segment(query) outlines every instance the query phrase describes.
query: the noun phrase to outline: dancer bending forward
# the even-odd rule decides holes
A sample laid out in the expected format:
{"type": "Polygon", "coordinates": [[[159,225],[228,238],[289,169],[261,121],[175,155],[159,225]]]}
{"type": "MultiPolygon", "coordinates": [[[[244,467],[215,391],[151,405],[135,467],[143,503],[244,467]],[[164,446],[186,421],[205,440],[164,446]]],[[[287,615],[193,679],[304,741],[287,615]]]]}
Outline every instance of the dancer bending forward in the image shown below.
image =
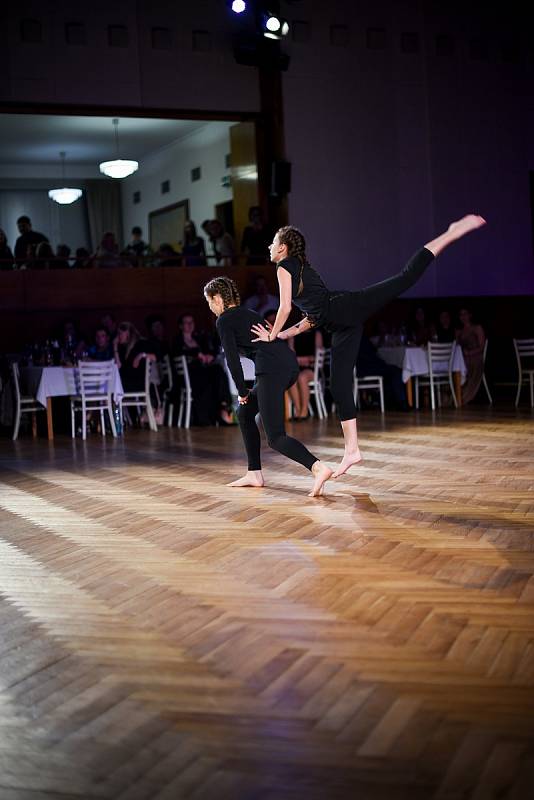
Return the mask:
{"type": "Polygon", "coordinates": [[[273,346],[276,339],[286,339],[322,324],[332,332],[330,390],[339,412],[344,438],[345,449],[343,459],[333,475],[335,479],[361,460],[357,437],[356,410],[353,394],[353,373],[358,353],[364,323],[367,318],[416,283],[436,256],[450,244],[486,223],[482,217],[471,214],[451,224],[446,232],[429,242],[414,255],[401,272],[393,277],[358,291],[329,292],[320,276],[310,265],[306,257],[304,235],[296,228],[289,225],[278,230],[269,249],[271,260],[276,263],[280,294],[280,305],[272,329],[260,323],[253,326],[254,342],[265,342],[273,346]],[[290,328],[282,331],[290,312],[292,302],[304,313],[303,320],[290,328]]]}
{"type": "Polygon", "coordinates": [[[221,339],[228,365],[239,394],[238,419],[248,458],[248,470],[244,477],[229,484],[235,487],[262,487],[264,483],[261,467],[260,449],[261,445],[260,435],[255,419],[258,412],[262,420],[269,444],[272,448],[309,469],[315,478],[310,497],[322,494],[325,482],[331,477],[332,471],[326,464],[315,457],[302,443],[286,434],[284,419],[284,392],[297,381],[299,371],[296,356],[288,346],[280,341],[269,343],[251,341],[251,328],[265,322],[259,314],[240,305],[240,296],[234,281],[226,277],[217,277],[204,286],[204,293],[210,309],[217,317],[217,330],[221,339]],[[239,354],[254,360],[256,369],[256,383],[250,392],[245,383],[239,354]]]}

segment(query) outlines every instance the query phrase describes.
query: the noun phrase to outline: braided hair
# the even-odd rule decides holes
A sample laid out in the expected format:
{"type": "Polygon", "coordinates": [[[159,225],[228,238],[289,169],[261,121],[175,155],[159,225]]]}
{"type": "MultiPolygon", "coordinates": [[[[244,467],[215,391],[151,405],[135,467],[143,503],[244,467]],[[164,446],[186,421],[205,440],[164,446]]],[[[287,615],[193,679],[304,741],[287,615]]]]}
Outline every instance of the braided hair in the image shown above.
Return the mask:
{"type": "Polygon", "coordinates": [[[305,247],[306,244],[304,236],[300,230],[293,226],[284,226],[278,230],[277,234],[280,244],[287,246],[288,254],[289,257],[295,257],[300,261],[301,267],[299,277],[299,282],[297,296],[301,294],[304,288],[303,281],[303,276],[304,266],[309,264],[306,256],[305,247]]]}
{"type": "Polygon", "coordinates": [[[231,278],[224,276],[220,276],[209,281],[204,288],[204,294],[210,297],[213,297],[218,294],[221,296],[225,310],[230,306],[238,306],[242,303],[237,285],[231,278]]]}

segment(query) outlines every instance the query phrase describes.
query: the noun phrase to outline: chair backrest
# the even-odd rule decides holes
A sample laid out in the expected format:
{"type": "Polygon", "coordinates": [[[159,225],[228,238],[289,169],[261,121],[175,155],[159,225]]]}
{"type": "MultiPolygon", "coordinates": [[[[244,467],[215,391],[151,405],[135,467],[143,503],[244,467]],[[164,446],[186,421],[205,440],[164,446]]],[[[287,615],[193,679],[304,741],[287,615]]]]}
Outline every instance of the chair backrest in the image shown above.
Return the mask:
{"type": "Polygon", "coordinates": [[[176,373],[179,376],[183,377],[185,388],[187,391],[191,391],[191,386],[189,372],[186,357],[183,355],[174,357],[174,362],[176,373]]]}
{"type": "Polygon", "coordinates": [[[20,405],[21,394],[20,393],[20,378],[19,367],[18,362],[12,362],[11,366],[13,377],[13,383],[15,395],[15,399],[17,406],[20,405]]]}
{"type": "Polygon", "coordinates": [[[87,396],[101,396],[111,394],[112,390],[112,381],[115,365],[113,360],[99,362],[93,361],[80,362],[78,368],[80,387],[80,394],[87,396]]]}
{"type": "Polygon", "coordinates": [[[456,342],[445,343],[429,342],[427,344],[427,356],[428,360],[429,374],[432,375],[434,371],[433,368],[433,362],[448,363],[449,371],[452,371],[452,363],[456,346],[456,342]]]}
{"type": "Polygon", "coordinates": [[[167,392],[173,388],[173,374],[169,355],[165,355],[161,361],[157,365],[159,370],[160,378],[161,382],[165,382],[167,392]]]}
{"type": "Polygon", "coordinates": [[[513,341],[519,373],[521,376],[522,372],[522,359],[533,358],[534,356],[534,338],[524,339],[518,339],[514,338],[513,341]]]}
{"type": "Polygon", "coordinates": [[[324,378],[325,367],[329,366],[331,358],[331,348],[317,347],[315,351],[314,364],[314,376],[313,378],[314,382],[318,382],[324,378]]]}

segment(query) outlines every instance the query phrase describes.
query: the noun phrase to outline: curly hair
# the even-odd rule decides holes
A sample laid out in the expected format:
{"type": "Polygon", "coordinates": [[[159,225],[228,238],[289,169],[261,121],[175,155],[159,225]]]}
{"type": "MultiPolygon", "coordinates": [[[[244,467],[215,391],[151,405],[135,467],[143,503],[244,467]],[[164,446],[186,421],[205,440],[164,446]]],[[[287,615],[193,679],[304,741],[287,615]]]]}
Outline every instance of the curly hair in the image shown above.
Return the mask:
{"type": "Polygon", "coordinates": [[[297,296],[301,294],[304,288],[303,281],[303,276],[304,266],[309,264],[306,255],[306,245],[304,236],[300,230],[293,226],[284,226],[278,230],[277,234],[280,244],[287,246],[289,257],[295,257],[300,261],[301,266],[297,296]]]}
{"type": "Polygon", "coordinates": [[[226,276],[220,276],[209,281],[204,288],[204,294],[210,297],[213,297],[218,294],[222,297],[223,303],[225,309],[232,305],[239,306],[241,303],[240,293],[236,284],[232,279],[226,276]]]}

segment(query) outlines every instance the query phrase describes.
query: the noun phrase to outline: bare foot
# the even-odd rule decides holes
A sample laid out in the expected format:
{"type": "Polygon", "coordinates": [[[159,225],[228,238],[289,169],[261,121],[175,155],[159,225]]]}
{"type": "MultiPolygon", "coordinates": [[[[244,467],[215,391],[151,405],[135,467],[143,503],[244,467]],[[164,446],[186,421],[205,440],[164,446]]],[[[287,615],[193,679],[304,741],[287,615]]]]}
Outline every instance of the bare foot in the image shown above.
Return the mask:
{"type": "Polygon", "coordinates": [[[345,452],[344,456],[341,462],[335,471],[332,476],[334,479],[347,472],[350,467],[360,462],[362,458],[359,448],[355,451],[350,453],[345,452]]]}
{"type": "Polygon", "coordinates": [[[264,479],[261,471],[247,471],[247,473],[241,478],[225,485],[231,487],[245,487],[262,488],[264,485],[264,479]]]}
{"type": "Polygon", "coordinates": [[[323,494],[324,486],[327,480],[331,478],[333,474],[333,470],[321,461],[316,461],[312,466],[312,473],[314,476],[314,484],[312,490],[308,496],[313,497],[319,496],[323,494]]]}
{"type": "Polygon", "coordinates": [[[486,220],[481,216],[472,214],[468,214],[461,219],[449,225],[448,231],[454,234],[456,238],[460,238],[471,231],[481,227],[486,224],[486,220]]]}

